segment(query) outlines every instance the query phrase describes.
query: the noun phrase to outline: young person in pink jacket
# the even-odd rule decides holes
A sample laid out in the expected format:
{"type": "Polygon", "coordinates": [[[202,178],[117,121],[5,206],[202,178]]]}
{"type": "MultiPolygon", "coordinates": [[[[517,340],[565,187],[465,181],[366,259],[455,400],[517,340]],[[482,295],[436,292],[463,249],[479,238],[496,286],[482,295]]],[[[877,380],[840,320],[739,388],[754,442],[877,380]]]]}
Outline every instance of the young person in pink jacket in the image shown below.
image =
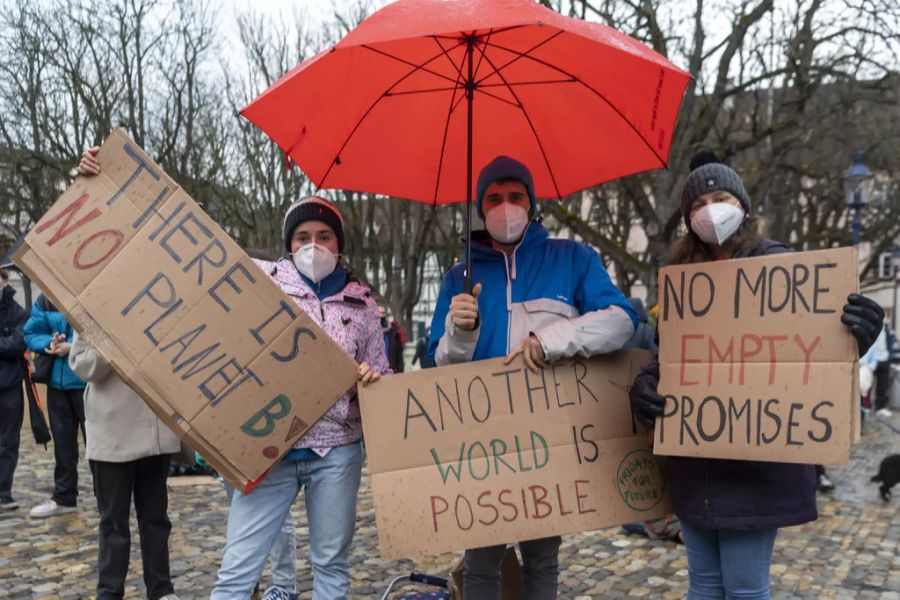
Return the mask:
{"type": "MultiPolygon", "coordinates": [[[[357,495],[364,457],[361,420],[355,387],[342,396],[296,445],[248,495],[234,494],[229,515],[226,547],[211,599],[248,599],[263,570],[264,563],[301,488],[305,488],[305,502],[309,524],[309,551],[313,574],[313,597],[318,600],[337,600],[350,597],[349,552],[355,525],[357,495]]],[[[307,197],[292,203],[283,220],[286,256],[275,262],[257,261],[258,265],[359,364],[359,381],[363,386],[377,379],[389,371],[377,308],[368,288],[357,280],[341,265],[340,257],[345,246],[342,216],[334,204],[317,197],[307,197]]],[[[275,600],[294,598],[294,591],[268,588],[265,598],[275,600]]],[[[298,385],[316,383],[298,381],[298,385]]]]}

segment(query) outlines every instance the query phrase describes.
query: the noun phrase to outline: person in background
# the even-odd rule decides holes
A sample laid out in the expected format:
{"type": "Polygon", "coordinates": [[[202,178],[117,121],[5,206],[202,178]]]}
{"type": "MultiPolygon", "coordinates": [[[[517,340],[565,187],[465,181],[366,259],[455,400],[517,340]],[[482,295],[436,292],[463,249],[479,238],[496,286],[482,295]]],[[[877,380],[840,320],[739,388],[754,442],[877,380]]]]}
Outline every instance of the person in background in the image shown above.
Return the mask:
{"type": "Polygon", "coordinates": [[[891,356],[893,352],[892,341],[894,337],[888,320],[886,320],[873,347],[874,353],[871,360],[875,363],[874,372],[875,376],[873,409],[877,417],[888,418],[893,415],[888,407],[891,381],[891,356]]]}
{"type": "Polygon", "coordinates": [[[431,360],[428,351],[428,338],[430,334],[430,328],[426,328],[424,335],[417,340],[415,353],[412,362],[414,366],[417,362],[420,364],[420,368],[424,369],[431,368],[435,366],[431,360]]]}
{"type": "Polygon", "coordinates": [[[385,306],[378,306],[378,312],[380,323],[384,337],[385,349],[390,367],[393,373],[399,373],[404,371],[404,355],[405,335],[399,323],[395,320],[390,320],[385,306]]]}
{"type": "Polygon", "coordinates": [[[0,269],[0,510],[11,510],[20,506],[12,495],[13,480],[18,461],[20,441],[20,433],[24,418],[24,395],[22,383],[25,375],[24,355],[26,348],[23,331],[23,326],[27,318],[27,313],[14,299],[16,291],[9,283],[9,272],[5,269],[0,269]]]}
{"type": "Polygon", "coordinates": [[[144,582],[149,600],[177,600],[170,574],[168,541],[172,526],[167,514],[168,498],[166,482],[171,454],[180,451],[179,437],[162,423],[142,398],[118,376],[92,346],[75,334],[68,358],[71,369],[87,383],[84,396],[87,440],[86,455],[90,463],[96,500],[100,516],[99,535],[97,600],[117,600],[123,598],[130,557],[131,539],[129,520],[133,501],[139,530],[144,582]]]}
{"type": "Polygon", "coordinates": [[[888,336],[885,328],[879,334],[875,342],[860,360],[861,423],[865,424],[866,418],[872,408],[872,402],[875,391],[875,373],[880,359],[887,355],[887,350],[888,336]]]}
{"type": "Polygon", "coordinates": [[[54,473],[54,490],[52,497],[30,510],[30,517],[43,518],[77,511],[78,481],[78,431],[81,430],[83,441],[85,434],[85,420],[83,394],[85,383],[70,368],[67,360],[73,336],[73,328],[44,294],[40,294],[33,305],[31,314],[24,327],[24,338],[28,349],[33,352],[50,354],[55,356],[47,389],[47,404],[50,428],[53,440],[55,464],[54,473]]]}

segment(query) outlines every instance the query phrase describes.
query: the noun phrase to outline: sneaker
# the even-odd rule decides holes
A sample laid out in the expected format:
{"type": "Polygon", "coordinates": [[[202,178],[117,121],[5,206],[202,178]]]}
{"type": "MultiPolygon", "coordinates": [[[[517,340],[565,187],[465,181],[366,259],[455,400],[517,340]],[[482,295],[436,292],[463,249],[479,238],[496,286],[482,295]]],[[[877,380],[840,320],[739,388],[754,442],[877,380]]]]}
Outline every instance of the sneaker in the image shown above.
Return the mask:
{"type": "Polygon", "coordinates": [[[283,587],[274,585],[267,588],[261,600],[297,600],[298,594],[294,592],[290,592],[283,587]]]}
{"type": "Polygon", "coordinates": [[[819,476],[818,483],[818,490],[824,492],[828,492],[834,490],[835,486],[831,480],[824,474],[819,476]]]}
{"type": "Polygon", "coordinates": [[[0,498],[0,509],[11,510],[15,509],[19,507],[19,503],[11,497],[0,498]]]}
{"type": "Polygon", "coordinates": [[[646,526],[642,523],[630,523],[622,525],[622,529],[628,534],[647,535],[646,526]]]}
{"type": "Polygon", "coordinates": [[[76,512],[78,507],[72,506],[62,506],[52,499],[47,500],[34,508],[30,512],[30,516],[34,518],[44,518],[61,514],[76,512]]]}

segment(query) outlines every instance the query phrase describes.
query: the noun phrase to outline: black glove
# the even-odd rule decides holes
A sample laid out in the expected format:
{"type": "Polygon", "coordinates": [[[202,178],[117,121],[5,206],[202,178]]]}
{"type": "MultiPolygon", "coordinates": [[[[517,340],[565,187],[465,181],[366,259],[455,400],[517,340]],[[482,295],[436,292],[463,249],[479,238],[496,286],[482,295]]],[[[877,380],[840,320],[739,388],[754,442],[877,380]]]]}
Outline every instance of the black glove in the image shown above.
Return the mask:
{"type": "Polygon", "coordinates": [[[851,332],[857,341],[860,356],[864,355],[874,343],[884,327],[884,312],[880,305],[870,299],[858,294],[850,294],[848,298],[848,304],[844,305],[841,322],[850,328],[851,332]]]}
{"type": "Polygon", "coordinates": [[[656,417],[661,416],[664,410],[665,400],[657,391],[658,379],[650,374],[644,374],[638,376],[629,391],[630,404],[633,413],[639,422],[650,428],[654,427],[656,417]]]}

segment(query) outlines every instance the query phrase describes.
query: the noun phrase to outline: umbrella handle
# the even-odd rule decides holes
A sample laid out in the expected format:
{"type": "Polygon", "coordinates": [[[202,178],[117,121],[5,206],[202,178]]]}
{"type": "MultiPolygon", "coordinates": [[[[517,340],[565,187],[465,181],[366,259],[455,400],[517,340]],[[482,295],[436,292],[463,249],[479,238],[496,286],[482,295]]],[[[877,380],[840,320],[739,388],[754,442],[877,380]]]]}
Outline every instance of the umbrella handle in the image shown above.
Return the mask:
{"type": "Polygon", "coordinates": [[[472,196],[473,170],[473,111],[474,89],[475,82],[473,68],[475,38],[471,35],[466,41],[466,53],[468,65],[468,76],[466,82],[467,116],[467,173],[466,190],[467,194],[466,209],[466,265],[464,287],[466,294],[472,295],[473,289],[472,276],[471,241],[472,227],[472,208],[473,200],[472,196]]]}

